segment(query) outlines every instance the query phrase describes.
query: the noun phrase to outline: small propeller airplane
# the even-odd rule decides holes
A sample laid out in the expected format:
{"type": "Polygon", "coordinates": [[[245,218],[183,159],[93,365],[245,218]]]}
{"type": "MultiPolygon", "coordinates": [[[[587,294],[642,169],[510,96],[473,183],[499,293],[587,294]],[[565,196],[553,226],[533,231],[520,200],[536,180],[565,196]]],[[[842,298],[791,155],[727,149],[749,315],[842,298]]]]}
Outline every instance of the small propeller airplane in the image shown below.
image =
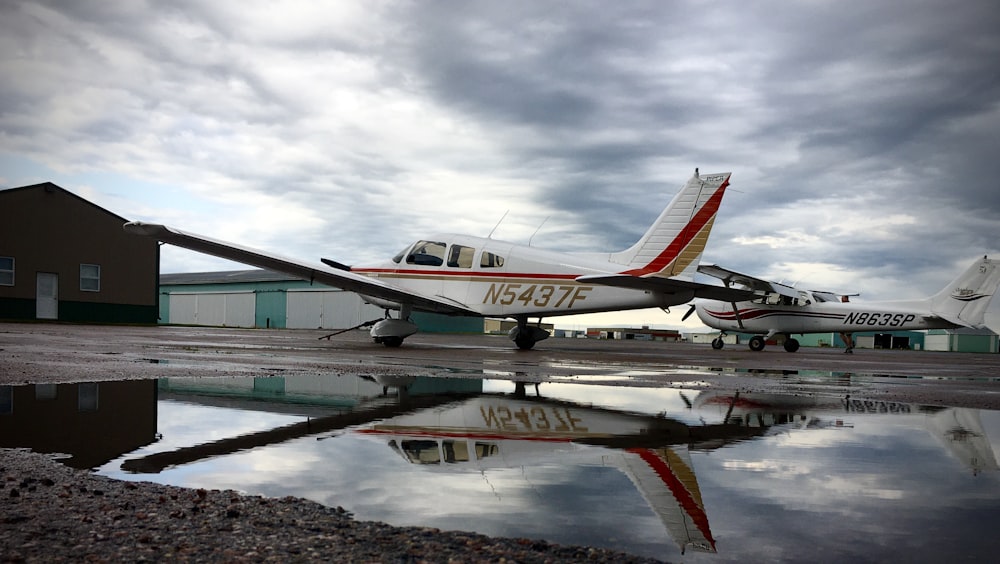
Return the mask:
{"type": "Polygon", "coordinates": [[[696,171],[637,243],[624,251],[609,253],[562,253],[481,237],[441,234],[414,242],[390,260],[372,266],[354,267],[323,258],[323,264],[309,263],[156,224],[130,221],[124,225],[125,232],[152,237],[167,243],[358,293],[369,303],[385,309],[385,318],[374,322],[369,332],[376,343],[395,348],[419,329],[409,318],[413,310],[461,316],[514,318],[517,324],[508,335],[519,349],[529,349],[550,335],[540,325],[543,317],[658,307],[663,309],[686,303],[697,297],[732,301],[751,298],[752,292],[694,282],[694,276],[730,178],[730,173],[701,175],[696,171]],[[538,318],[538,325],[529,325],[529,318],[538,318]],[[400,312],[392,319],[390,311],[400,312]]]}
{"type": "Polygon", "coordinates": [[[767,339],[777,335],[784,335],[784,349],[789,352],[797,351],[800,343],[790,335],[813,333],[840,333],[849,354],[853,349],[852,332],[871,331],[943,329],[962,327],[982,328],[986,311],[1000,283],[1000,270],[993,261],[984,256],[976,261],[950,284],[933,296],[916,300],[876,302],[853,304],[848,299],[859,294],[840,294],[822,291],[808,291],[738,273],[715,265],[698,266],[698,272],[721,279],[726,287],[734,285],[757,292],[757,297],[743,301],[700,300],[692,305],[684,319],[695,311],[703,323],[723,333],[712,342],[713,349],[721,349],[726,331],[757,333],[747,343],[752,351],[763,351],[767,339]]]}

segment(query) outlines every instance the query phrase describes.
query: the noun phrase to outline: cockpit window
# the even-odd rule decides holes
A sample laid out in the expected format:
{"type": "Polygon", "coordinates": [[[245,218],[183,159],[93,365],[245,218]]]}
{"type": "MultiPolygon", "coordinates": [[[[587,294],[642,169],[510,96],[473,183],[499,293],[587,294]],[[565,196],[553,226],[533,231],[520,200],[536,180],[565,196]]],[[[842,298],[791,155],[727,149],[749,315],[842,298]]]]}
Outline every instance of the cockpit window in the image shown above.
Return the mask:
{"type": "Polygon", "coordinates": [[[434,266],[441,266],[444,262],[446,245],[442,242],[420,241],[414,245],[406,260],[407,264],[434,266]]]}
{"type": "Polygon", "coordinates": [[[455,244],[450,247],[447,265],[450,267],[471,268],[473,264],[473,259],[475,252],[475,248],[455,244]]]}
{"type": "Polygon", "coordinates": [[[408,247],[401,251],[396,255],[392,258],[392,262],[399,264],[401,260],[402,260],[406,253],[406,251],[410,248],[408,247]]]}
{"type": "Polygon", "coordinates": [[[776,293],[767,293],[767,294],[759,298],[753,300],[754,303],[765,305],[800,306],[810,305],[811,301],[804,297],[796,298],[776,293]]]}
{"type": "Polygon", "coordinates": [[[483,268],[493,268],[502,267],[504,263],[504,258],[491,252],[484,251],[481,257],[480,266],[483,268]]]}

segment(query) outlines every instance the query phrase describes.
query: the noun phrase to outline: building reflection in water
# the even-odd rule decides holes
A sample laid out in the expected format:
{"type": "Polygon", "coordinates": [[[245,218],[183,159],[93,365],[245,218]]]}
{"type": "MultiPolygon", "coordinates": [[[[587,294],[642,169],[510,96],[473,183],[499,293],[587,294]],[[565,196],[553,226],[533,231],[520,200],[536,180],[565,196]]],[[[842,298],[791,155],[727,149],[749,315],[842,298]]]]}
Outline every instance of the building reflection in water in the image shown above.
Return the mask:
{"type": "Polygon", "coordinates": [[[38,452],[68,455],[62,461],[71,467],[83,469],[96,467],[157,440],[157,387],[155,380],[95,382],[63,384],[39,384],[19,386],[0,386],[0,447],[26,447],[38,452]]]}

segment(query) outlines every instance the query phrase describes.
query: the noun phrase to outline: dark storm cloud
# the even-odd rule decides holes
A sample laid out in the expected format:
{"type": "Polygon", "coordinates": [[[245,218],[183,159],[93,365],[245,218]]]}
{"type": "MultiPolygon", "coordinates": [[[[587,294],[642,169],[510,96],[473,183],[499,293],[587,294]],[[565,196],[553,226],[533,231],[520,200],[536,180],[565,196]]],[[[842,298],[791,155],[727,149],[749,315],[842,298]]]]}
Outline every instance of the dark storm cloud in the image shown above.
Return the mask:
{"type": "Polygon", "coordinates": [[[746,161],[735,164],[762,169],[752,189],[764,206],[794,206],[822,196],[884,191],[883,175],[904,170],[905,193],[894,187],[881,203],[888,208],[916,203],[914,196],[925,195],[971,210],[1000,210],[1000,202],[988,174],[954,184],[954,168],[997,147],[997,136],[988,130],[964,141],[955,130],[962,119],[995,121],[1000,92],[998,14],[989,3],[976,3],[956,10],[928,1],[903,8],[888,2],[847,7],[838,3],[741,5],[713,12],[648,5],[636,12],[619,11],[596,18],[586,8],[552,11],[550,5],[514,5],[513,9],[442,13],[422,6],[415,13],[415,60],[439,102],[461,109],[475,119],[524,124],[529,137],[511,140],[508,148],[527,166],[539,161],[566,174],[541,186],[545,203],[581,216],[580,224],[600,221],[606,196],[592,192],[613,189],[625,201],[650,187],[640,179],[616,185],[616,171],[642,170],[643,164],[667,153],[686,153],[690,160],[723,160],[737,142],[752,144],[760,153],[787,142],[798,154],[771,166],[746,161]],[[744,118],[739,110],[722,102],[721,93],[703,89],[694,97],[683,86],[699,83],[692,77],[712,72],[708,68],[669,73],[657,70],[657,56],[733,65],[717,75],[723,91],[732,86],[749,86],[755,110],[765,116],[758,125],[741,131],[733,140],[689,138],[687,147],[657,144],[668,130],[682,130],[706,119],[736,125],[744,118]],[[605,145],[593,139],[605,129],[625,124],[633,131],[631,140],[605,145]],[[745,68],[734,67],[745,58],[752,63],[745,68]],[[588,172],[585,182],[572,176],[588,172]]]}
{"type": "MultiPolygon", "coordinates": [[[[497,128],[513,167],[536,183],[538,203],[570,216],[567,221],[597,233],[614,247],[630,244],[653,218],[690,172],[686,161],[685,176],[653,182],[646,177],[651,161],[697,149],[673,139],[669,134],[712,114],[712,91],[698,90],[699,84],[662,70],[663,65],[688,57],[687,47],[702,48],[711,41],[685,28],[690,22],[684,10],[657,3],[637,5],[628,10],[606,10],[602,4],[575,4],[554,8],[551,4],[507,3],[502,6],[485,3],[472,10],[454,10],[452,4],[420,4],[411,14],[411,51],[403,58],[418,68],[430,94],[441,104],[461,111],[472,119],[497,128]],[[628,218],[638,213],[642,219],[637,222],[628,218]]],[[[566,241],[566,247],[577,248],[573,241],[566,241]]]]}

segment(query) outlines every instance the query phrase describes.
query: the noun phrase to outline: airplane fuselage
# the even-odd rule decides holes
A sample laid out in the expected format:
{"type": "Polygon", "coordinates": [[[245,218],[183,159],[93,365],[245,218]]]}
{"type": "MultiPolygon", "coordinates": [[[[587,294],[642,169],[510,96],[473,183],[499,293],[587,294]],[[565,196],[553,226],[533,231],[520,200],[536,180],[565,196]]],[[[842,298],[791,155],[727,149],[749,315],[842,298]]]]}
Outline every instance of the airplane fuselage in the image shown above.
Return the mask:
{"type": "MultiPolygon", "coordinates": [[[[561,253],[490,239],[449,234],[442,234],[413,244],[393,260],[368,267],[353,267],[352,272],[369,276],[418,293],[440,297],[473,310],[484,316],[508,317],[527,316],[551,316],[668,306],[686,303],[694,296],[688,292],[666,294],[576,282],[576,278],[583,275],[617,273],[627,269],[626,265],[610,262],[590,254],[561,253]],[[427,248],[427,242],[435,254],[415,252],[427,248]]],[[[372,303],[385,306],[393,305],[368,297],[372,303]]]]}
{"type": "Polygon", "coordinates": [[[697,316],[708,326],[724,331],[764,334],[771,333],[801,334],[805,333],[913,330],[952,328],[956,325],[930,313],[927,304],[923,307],[914,302],[888,302],[865,304],[830,302],[799,305],[764,304],[753,302],[738,302],[735,312],[732,303],[705,301],[695,304],[697,316]]]}
{"type": "Polygon", "coordinates": [[[437,235],[415,242],[389,261],[367,267],[348,267],[338,262],[325,260],[322,266],[156,224],[129,222],[123,226],[127,232],[156,238],[164,242],[287,274],[361,294],[368,302],[387,309],[386,319],[371,321],[374,342],[396,347],[418,330],[409,313],[418,311],[467,316],[513,317],[518,325],[507,335],[523,350],[550,336],[541,327],[528,325],[528,318],[670,306],[689,302],[700,291],[715,297],[723,290],[692,281],[729,181],[729,172],[700,176],[697,170],[635,244],[624,250],[602,254],[574,254],[555,252],[475,236],[437,235]],[[396,319],[388,316],[389,309],[400,311],[396,319]]]}

